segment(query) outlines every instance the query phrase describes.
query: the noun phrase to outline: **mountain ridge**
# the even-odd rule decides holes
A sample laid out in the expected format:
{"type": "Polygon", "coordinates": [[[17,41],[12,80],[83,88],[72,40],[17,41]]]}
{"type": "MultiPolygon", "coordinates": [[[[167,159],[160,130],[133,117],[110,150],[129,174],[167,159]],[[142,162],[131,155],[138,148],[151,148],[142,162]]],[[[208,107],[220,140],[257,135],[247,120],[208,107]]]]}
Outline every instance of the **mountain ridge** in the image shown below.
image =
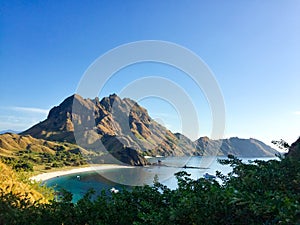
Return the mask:
{"type": "Polygon", "coordinates": [[[268,157],[272,157],[279,153],[279,152],[263,142],[253,138],[245,139],[243,138],[233,137],[226,139],[212,140],[207,137],[201,137],[195,141],[197,149],[201,150],[202,149],[209,153],[213,155],[225,155],[225,156],[229,154],[237,156],[248,157],[262,157],[260,156],[268,157]]]}
{"type": "Polygon", "coordinates": [[[146,163],[143,159],[143,155],[153,156],[160,155],[164,156],[203,155],[225,155],[233,153],[238,156],[245,155],[246,151],[242,151],[235,142],[243,142],[248,150],[254,148],[253,153],[246,154],[250,156],[271,156],[276,150],[255,139],[236,139],[211,140],[206,137],[202,137],[194,142],[182,134],[178,133],[173,133],[150,117],[147,110],[134,101],[128,98],[121,98],[115,94],[110,95],[101,99],[97,97],[93,99],[85,99],[78,95],[74,94],[65,99],[61,104],[52,108],[48,114],[47,119],[22,132],[21,135],[30,135],[34,137],[52,141],[68,142],[76,144],[85,149],[105,154],[110,153],[117,156],[125,163],[141,165],[146,163]],[[131,157],[125,160],[124,150],[130,152],[131,157]],[[215,152],[214,148],[220,148],[220,152],[215,152]],[[137,163],[132,158],[139,159],[137,163]]]}

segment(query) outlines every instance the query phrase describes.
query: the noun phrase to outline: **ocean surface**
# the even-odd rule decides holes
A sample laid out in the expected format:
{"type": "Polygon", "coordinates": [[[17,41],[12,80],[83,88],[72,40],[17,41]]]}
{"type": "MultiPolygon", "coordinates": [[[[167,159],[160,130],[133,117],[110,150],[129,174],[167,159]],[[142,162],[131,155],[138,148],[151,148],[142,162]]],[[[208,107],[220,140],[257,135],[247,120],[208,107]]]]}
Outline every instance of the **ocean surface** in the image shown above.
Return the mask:
{"type": "MultiPolygon", "coordinates": [[[[52,187],[59,192],[62,188],[72,193],[74,202],[78,201],[91,188],[95,190],[96,194],[100,194],[102,190],[109,190],[113,188],[120,190],[124,188],[130,189],[133,186],[140,186],[145,184],[152,185],[155,178],[158,178],[159,182],[167,186],[172,189],[176,189],[177,185],[177,181],[174,175],[176,172],[185,171],[191,175],[190,177],[194,179],[202,178],[205,173],[215,175],[217,170],[227,175],[231,170],[231,167],[227,165],[222,165],[218,163],[217,159],[226,159],[226,157],[206,157],[196,156],[192,157],[157,157],[147,159],[152,163],[161,164],[156,166],[142,167],[115,168],[111,169],[93,171],[67,175],[54,178],[45,181],[46,185],[52,187]]],[[[267,158],[239,158],[246,162],[257,159],[264,160],[276,159],[276,157],[271,158],[267,158]]]]}

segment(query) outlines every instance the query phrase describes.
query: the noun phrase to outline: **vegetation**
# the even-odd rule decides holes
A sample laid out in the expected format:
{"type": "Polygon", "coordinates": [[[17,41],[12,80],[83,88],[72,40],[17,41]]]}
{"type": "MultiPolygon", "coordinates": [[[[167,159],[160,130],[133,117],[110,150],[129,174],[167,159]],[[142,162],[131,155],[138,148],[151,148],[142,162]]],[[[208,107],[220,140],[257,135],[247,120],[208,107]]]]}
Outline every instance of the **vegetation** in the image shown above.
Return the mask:
{"type": "Polygon", "coordinates": [[[26,196],[22,196],[1,191],[0,197],[0,224],[73,224],[136,224],[182,224],[186,225],[191,224],[300,224],[300,161],[287,157],[279,160],[261,161],[256,161],[246,164],[231,155],[228,159],[219,161],[223,164],[230,164],[234,170],[229,175],[216,174],[222,181],[200,179],[193,181],[185,171],[177,173],[178,186],[177,190],[171,190],[159,183],[156,178],[153,186],[136,187],[129,191],[125,190],[118,193],[108,193],[104,191],[96,199],[91,190],[83,198],[76,203],[72,203],[72,194],[63,191],[60,199],[45,203],[29,201],[26,196]]]}
{"type": "Polygon", "coordinates": [[[289,150],[290,146],[287,142],[282,139],[278,140],[280,141],[274,140],[270,142],[275,145],[281,149],[287,151],[289,150]]]}
{"type": "Polygon", "coordinates": [[[1,157],[2,162],[10,166],[17,171],[23,171],[32,172],[34,166],[42,165],[46,168],[43,169],[49,169],[58,167],[71,166],[77,166],[86,164],[85,160],[80,153],[72,153],[71,151],[67,151],[62,149],[62,150],[55,152],[54,154],[45,152],[34,152],[30,150],[25,150],[16,152],[15,154],[9,157],[1,157]]]}
{"type": "Polygon", "coordinates": [[[12,168],[14,171],[23,173],[24,172],[32,172],[43,171],[55,168],[69,166],[79,166],[87,163],[86,162],[90,156],[90,152],[86,151],[87,150],[81,148],[77,145],[69,143],[64,143],[39,139],[34,138],[29,135],[21,135],[10,133],[0,135],[0,162],[4,163],[12,168]]]}

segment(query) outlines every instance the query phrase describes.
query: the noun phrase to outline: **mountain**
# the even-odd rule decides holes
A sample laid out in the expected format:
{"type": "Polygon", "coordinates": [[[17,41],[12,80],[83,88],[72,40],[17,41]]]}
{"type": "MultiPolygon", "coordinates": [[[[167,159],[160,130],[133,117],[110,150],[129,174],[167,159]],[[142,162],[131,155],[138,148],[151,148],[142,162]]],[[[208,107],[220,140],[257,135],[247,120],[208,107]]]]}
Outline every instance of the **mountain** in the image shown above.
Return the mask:
{"type": "MultiPolygon", "coordinates": [[[[39,123],[22,133],[22,135],[30,135],[36,138],[55,141],[75,143],[85,149],[94,151],[100,154],[110,153],[117,156],[118,159],[123,159],[123,162],[133,164],[132,159],[137,159],[137,155],[148,155],[153,156],[157,155],[170,156],[197,155],[196,149],[191,141],[184,143],[180,140],[186,141],[187,138],[183,136],[177,136],[151,118],[148,114],[147,110],[131,99],[126,98],[122,99],[114,94],[104,98],[100,101],[98,98],[92,99],[85,99],[80,96],[75,94],[67,98],[58,106],[51,109],[46,120],[39,123]],[[125,160],[123,149],[131,153],[129,159],[125,160]]],[[[147,163],[139,157],[139,162],[133,163],[140,165],[147,163]]]]}
{"type": "Polygon", "coordinates": [[[195,141],[196,147],[198,151],[203,151],[207,155],[223,155],[227,156],[229,154],[236,156],[247,157],[272,157],[279,153],[274,149],[262,142],[258,140],[252,138],[248,139],[242,139],[234,137],[227,139],[216,140],[212,140],[207,137],[202,137],[195,141]]]}
{"type": "Polygon", "coordinates": [[[51,109],[46,120],[43,121],[23,132],[22,135],[30,135],[33,137],[50,141],[66,142],[79,145],[83,149],[96,153],[99,161],[107,163],[118,163],[116,159],[124,163],[132,165],[143,165],[148,164],[143,155],[152,156],[160,155],[164,156],[205,155],[222,155],[233,154],[237,156],[273,156],[277,152],[270,147],[259,141],[254,139],[243,139],[233,138],[221,140],[211,140],[207,137],[203,137],[194,142],[182,134],[178,133],[174,133],[158,123],[149,116],[147,110],[134,101],[128,98],[122,99],[115,94],[105,97],[101,101],[99,98],[91,99],[85,99],[76,94],[67,98],[58,106],[51,109]],[[215,150],[220,148],[220,151],[215,152],[215,150]]]}

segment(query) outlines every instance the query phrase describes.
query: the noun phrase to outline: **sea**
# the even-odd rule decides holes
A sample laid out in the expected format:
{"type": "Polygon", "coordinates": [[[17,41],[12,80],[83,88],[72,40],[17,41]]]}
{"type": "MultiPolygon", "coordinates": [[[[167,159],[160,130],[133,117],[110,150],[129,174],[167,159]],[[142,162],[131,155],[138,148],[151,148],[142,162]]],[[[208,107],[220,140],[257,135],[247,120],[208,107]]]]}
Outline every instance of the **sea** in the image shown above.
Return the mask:
{"type": "MultiPolygon", "coordinates": [[[[71,174],[53,178],[44,182],[47,186],[52,187],[58,192],[62,189],[65,189],[73,194],[73,202],[76,202],[80,199],[92,188],[95,192],[95,196],[104,190],[109,193],[112,190],[117,190],[130,189],[134,186],[153,185],[154,181],[158,181],[171,189],[177,189],[177,181],[174,174],[180,171],[185,171],[190,174],[190,178],[195,179],[203,178],[206,173],[213,175],[215,175],[217,170],[226,175],[233,170],[229,165],[221,165],[218,161],[218,159],[225,159],[228,157],[204,156],[194,156],[192,157],[156,157],[148,158],[148,161],[156,166],[138,167],[116,168],[90,171],[76,174],[71,174]]],[[[278,159],[275,157],[262,157],[260,158],[240,158],[243,162],[247,163],[257,159],[262,160],[278,159]]]]}

